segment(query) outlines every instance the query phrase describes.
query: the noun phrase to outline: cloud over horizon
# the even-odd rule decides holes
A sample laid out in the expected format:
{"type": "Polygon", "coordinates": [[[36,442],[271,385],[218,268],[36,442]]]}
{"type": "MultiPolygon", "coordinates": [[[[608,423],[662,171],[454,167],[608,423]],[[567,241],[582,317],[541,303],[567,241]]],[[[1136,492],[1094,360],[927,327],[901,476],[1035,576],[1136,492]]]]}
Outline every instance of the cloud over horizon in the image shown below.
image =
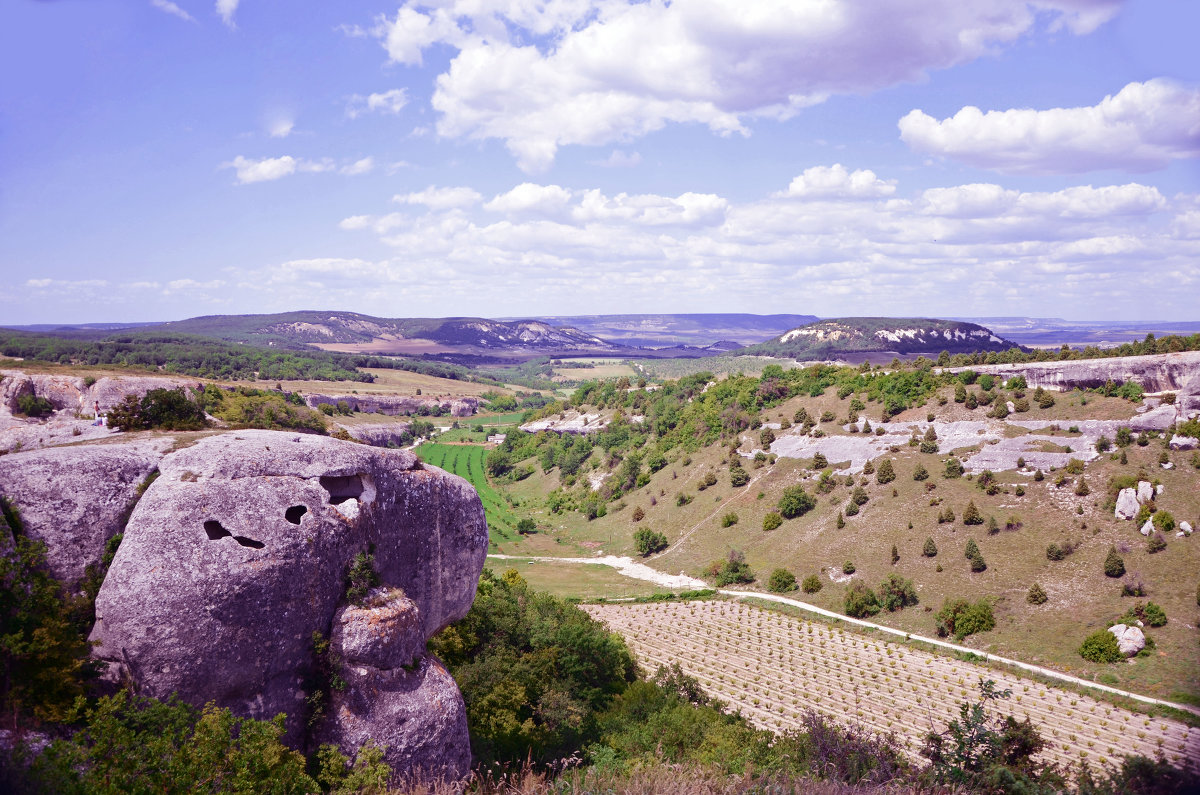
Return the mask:
{"type": "Polygon", "coordinates": [[[955,159],[976,167],[1017,174],[1074,174],[1111,169],[1135,173],[1163,169],[1171,160],[1200,157],[1200,88],[1187,88],[1162,78],[1140,83],[1130,83],[1094,106],[1040,110],[1018,109],[984,112],[973,106],[964,107],[953,116],[939,121],[915,108],[898,122],[902,138],[913,150],[955,159]]]}

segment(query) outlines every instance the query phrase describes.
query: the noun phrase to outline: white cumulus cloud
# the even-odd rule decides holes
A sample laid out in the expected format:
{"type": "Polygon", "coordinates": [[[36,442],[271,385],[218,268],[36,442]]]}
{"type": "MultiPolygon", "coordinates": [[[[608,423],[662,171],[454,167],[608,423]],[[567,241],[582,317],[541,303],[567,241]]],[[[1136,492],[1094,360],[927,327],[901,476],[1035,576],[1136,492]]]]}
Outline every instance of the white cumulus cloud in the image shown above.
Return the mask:
{"type": "Polygon", "coordinates": [[[787,190],[776,195],[804,199],[821,199],[836,198],[869,199],[890,196],[895,192],[895,180],[880,180],[872,170],[857,170],[850,172],[839,163],[832,166],[817,166],[809,168],[792,180],[787,190]]]}
{"type": "Polygon", "coordinates": [[[248,184],[258,182],[276,180],[295,173],[297,168],[297,162],[295,158],[287,155],[275,158],[265,158],[257,160],[252,160],[239,155],[221,167],[233,167],[236,171],[236,177],[239,184],[248,184]]]}
{"type": "Polygon", "coordinates": [[[482,198],[481,194],[469,187],[438,187],[430,186],[421,191],[404,194],[399,194],[393,197],[394,202],[408,204],[423,205],[432,210],[442,210],[468,207],[478,203],[482,198]]]}
{"type": "Polygon", "coordinates": [[[964,107],[953,116],[940,121],[916,109],[898,121],[902,139],[914,150],[944,156],[975,166],[1007,173],[1062,174],[1108,169],[1142,172],[1165,167],[1173,159],[1200,157],[1200,89],[1185,87],[1167,80],[1159,79],[1131,83],[1093,106],[1039,110],[1017,109],[984,112],[973,106],[964,107]]]}
{"type": "MultiPolygon", "coordinates": [[[[1129,295],[1149,290],[1161,298],[1160,317],[1188,317],[1200,284],[1200,195],[1165,196],[1151,185],[1079,185],[1052,191],[1024,191],[993,184],[950,185],[904,193],[902,184],[876,173],[853,180],[854,171],[827,166],[800,173],[797,195],[786,189],[755,200],[733,200],[717,194],[632,194],[525,181],[484,201],[472,188],[434,186],[398,197],[392,213],[345,217],[338,226],[374,236],[397,253],[396,259],[355,265],[372,278],[373,299],[444,307],[444,313],[485,314],[494,306],[557,306],[563,311],[661,311],[666,304],[713,312],[732,306],[756,307],[761,311],[808,311],[822,315],[886,313],[899,304],[932,315],[1052,314],[1068,304],[1083,317],[1127,305],[1129,295]],[[420,276],[434,270],[440,275],[435,286],[420,276]],[[1173,289],[1160,290],[1165,277],[1173,289]]],[[[336,298],[346,285],[333,270],[326,279],[308,261],[269,268],[252,280],[256,287],[283,282],[295,285],[297,303],[308,289],[336,298]]]]}
{"type": "Polygon", "coordinates": [[[152,6],[167,13],[186,21],[192,22],[196,21],[192,15],[175,3],[170,0],[149,0],[152,6]]]}
{"type": "Polygon", "coordinates": [[[238,7],[240,0],[216,0],[215,7],[217,14],[221,17],[223,22],[230,28],[236,28],[234,17],[238,7]]]}
{"type": "Polygon", "coordinates": [[[600,145],[626,141],[675,123],[699,123],[720,135],[747,134],[754,118],[786,118],[834,94],[862,93],[905,82],[997,50],[1038,29],[1063,29],[1083,35],[1116,14],[1124,0],[923,0],[878,0],[869,4],[852,0],[760,0],[751,4],[737,0],[592,0],[478,2],[474,0],[413,0],[372,29],[394,63],[421,65],[425,49],[438,44],[457,51],[446,71],[438,76],[431,104],[439,114],[437,129],[442,136],[502,140],[526,172],[545,170],[563,145],[600,145]]]}
{"type": "Polygon", "coordinates": [[[391,115],[397,115],[408,103],[407,90],[402,88],[364,95],[353,94],[347,103],[346,114],[351,120],[367,112],[391,115]]]}

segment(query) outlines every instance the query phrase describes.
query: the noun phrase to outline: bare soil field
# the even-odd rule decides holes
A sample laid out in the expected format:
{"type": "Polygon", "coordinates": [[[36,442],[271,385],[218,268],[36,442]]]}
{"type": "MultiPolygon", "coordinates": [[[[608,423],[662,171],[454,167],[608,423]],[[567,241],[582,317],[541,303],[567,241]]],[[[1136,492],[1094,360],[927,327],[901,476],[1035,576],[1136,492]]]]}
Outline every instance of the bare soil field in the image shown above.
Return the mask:
{"type": "Polygon", "coordinates": [[[1200,770],[1200,730],[1178,721],[1127,710],[1087,696],[977,664],[817,622],[809,621],[738,603],[711,601],[703,602],[586,605],[583,609],[622,635],[646,668],[677,662],[712,694],[739,710],[756,725],[775,731],[799,726],[799,718],[807,708],[881,733],[894,732],[910,754],[916,754],[927,731],[942,731],[964,701],[976,701],[980,678],[995,680],[999,688],[1013,691],[1010,700],[999,702],[998,710],[1020,719],[1029,718],[1049,744],[1042,757],[1067,766],[1080,762],[1114,764],[1125,754],[1162,755],[1173,764],[1200,770]]]}

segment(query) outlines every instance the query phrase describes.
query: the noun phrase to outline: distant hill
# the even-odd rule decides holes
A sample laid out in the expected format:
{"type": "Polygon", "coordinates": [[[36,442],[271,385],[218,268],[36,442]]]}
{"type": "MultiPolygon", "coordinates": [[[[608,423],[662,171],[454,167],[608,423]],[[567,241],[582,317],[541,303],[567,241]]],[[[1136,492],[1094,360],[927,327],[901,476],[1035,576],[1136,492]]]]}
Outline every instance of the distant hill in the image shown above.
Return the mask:
{"type": "Polygon", "coordinates": [[[617,344],[649,348],[684,346],[693,349],[705,349],[719,344],[722,351],[731,350],[730,343],[748,345],[762,342],[778,336],[789,329],[816,321],[817,316],[788,314],[761,315],[740,313],[698,313],[668,314],[545,316],[534,318],[554,325],[572,327],[617,344]]]}
{"type": "Polygon", "coordinates": [[[313,346],[338,352],[414,355],[429,353],[510,354],[543,355],[573,352],[602,354],[620,352],[622,347],[573,328],[556,326],[537,320],[500,321],[482,318],[382,318],[342,311],[299,311],[265,315],[221,315],[200,317],[160,324],[147,330],[157,333],[194,334],[261,345],[289,347],[313,346]]]}
{"type": "Polygon", "coordinates": [[[983,324],[999,335],[1023,345],[1034,347],[1055,348],[1065,344],[1075,347],[1095,346],[1101,348],[1111,348],[1122,344],[1142,341],[1149,332],[1158,337],[1173,335],[1188,336],[1200,333],[1200,321],[1118,321],[1114,320],[1092,321],[1066,320],[1058,318],[1012,317],[961,317],[956,319],[983,324]]]}
{"type": "Polygon", "coordinates": [[[767,342],[741,349],[737,354],[760,355],[806,359],[835,358],[849,354],[880,352],[902,355],[915,354],[937,355],[943,350],[953,354],[983,351],[1002,351],[1019,346],[994,334],[988,328],[969,322],[921,318],[867,318],[826,319],[792,329],[767,342]]]}

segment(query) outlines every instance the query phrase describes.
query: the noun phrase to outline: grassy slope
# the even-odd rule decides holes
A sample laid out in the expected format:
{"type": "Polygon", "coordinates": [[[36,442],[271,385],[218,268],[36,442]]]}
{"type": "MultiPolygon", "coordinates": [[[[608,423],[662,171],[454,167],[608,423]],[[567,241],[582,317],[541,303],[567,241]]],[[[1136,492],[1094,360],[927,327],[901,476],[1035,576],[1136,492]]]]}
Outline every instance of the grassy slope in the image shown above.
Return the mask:
{"type": "MultiPolygon", "coordinates": [[[[943,455],[925,455],[905,446],[894,457],[898,480],[881,487],[868,477],[869,503],[839,531],[834,519],[851,491],[844,485],[820,499],[818,509],[768,534],[761,530],[763,516],[774,507],[783,488],[800,480],[803,462],[785,459],[761,469],[747,468],[756,481],[737,491],[729,486],[724,451],[716,446],[697,452],[687,467],[678,456],[644,488],[624,497],[627,507],[590,522],[577,513],[551,515],[540,505],[557,483],[556,472],[545,476],[537,466],[532,477],[507,488],[548,532],[502,546],[506,552],[569,555],[594,553],[634,554],[631,531],[643,525],[665,532],[673,546],[651,563],[661,570],[699,575],[706,564],[733,548],[741,549],[763,583],[775,566],[786,566],[799,577],[853,559],[858,577],[874,587],[891,571],[915,581],[922,605],[878,618],[884,623],[929,635],[934,630],[934,615],[945,597],[993,598],[998,625],[995,631],[969,640],[969,644],[1157,696],[1200,703],[1199,656],[1196,639],[1196,590],[1200,567],[1200,539],[1169,539],[1166,551],[1149,556],[1133,522],[1119,522],[1100,508],[1109,476],[1143,470],[1166,485],[1159,504],[1179,519],[1200,525],[1200,493],[1189,453],[1171,453],[1176,469],[1166,472],[1156,465],[1162,445],[1157,441],[1146,447],[1129,447],[1127,466],[1105,458],[1089,465],[1086,475],[1093,494],[1079,499],[1070,488],[1054,489],[1052,476],[1040,484],[1014,472],[999,475],[1008,492],[989,497],[966,479],[952,481],[941,478],[943,455]],[[1163,606],[1171,622],[1148,633],[1158,645],[1154,654],[1126,665],[1097,665],[1081,660],[1076,651],[1083,637],[1124,613],[1135,600],[1120,597],[1119,581],[1104,577],[1102,563],[1110,544],[1127,544],[1126,569],[1140,573],[1149,587],[1149,598],[1163,606]],[[1002,524],[1013,513],[1025,523],[1021,530],[989,537],[982,526],[965,527],[960,518],[969,499],[1002,524]],[[1060,563],[1045,559],[1046,545],[1068,539],[1083,543],[1080,550],[1060,563]],[[990,567],[972,575],[962,549],[974,537],[990,567]],[[1034,580],[1045,588],[1051,600],[1038,608],[1025,603],[1025,593],[1034,580]],[[910,478],[918,459],[933,473],[931,494],[910,478]],[[921,557],[922,542],[932,535],[940,551],[936,560],[921,557]],[[952,525],[937,525],[936,515],[948,503],[959,519],[952,525]],[[718,473],[718,484],[700,493],[696,484],[710,468],[718,473]],[[674,496],[681,491],[696,496],[690,505],[677,507],[674,496]],[[630,517],[634,505],[641,505],[647,517],[637,526],[630,517]],[[722,529],[721,516],[732,509],[740,522],[722,529]],[[894,567],[889,560],[893,543],[902,557],[894,567]],[[1026,486],[1026,497],[1011,493],[1017,484],[1026,486]],[[944,505],[929,506],[931,496],[944,499],[944,505]]],[[[1133,407],[1125,401],[1089,396],[1085,407],[1076,393],[1059,396],[1056,406],[1019,415],[1023,418],[1057,420],[1130,417],[1133,407]]],[[[827,409],[844,418],[849,404],[829,392],[819,399],[797,398],[771,411],[768,419],[789,416],[801,405],[818,414],[827,409]]],[[[982,419],[985,409],[970,412],[951,401],[942,407],[933,401],[896,419],[921,419],[931,409],[941,419],[982,419]]],[[[825,588],[810,601],[840,612],[846,587],[824,578],[825,588]]],[[[878,420],[879,408],[868,403],[867,417],[878,420]]],[[[1047,441],[1063,442],[1070,435],[1064,431],[1047,441]]]]}

